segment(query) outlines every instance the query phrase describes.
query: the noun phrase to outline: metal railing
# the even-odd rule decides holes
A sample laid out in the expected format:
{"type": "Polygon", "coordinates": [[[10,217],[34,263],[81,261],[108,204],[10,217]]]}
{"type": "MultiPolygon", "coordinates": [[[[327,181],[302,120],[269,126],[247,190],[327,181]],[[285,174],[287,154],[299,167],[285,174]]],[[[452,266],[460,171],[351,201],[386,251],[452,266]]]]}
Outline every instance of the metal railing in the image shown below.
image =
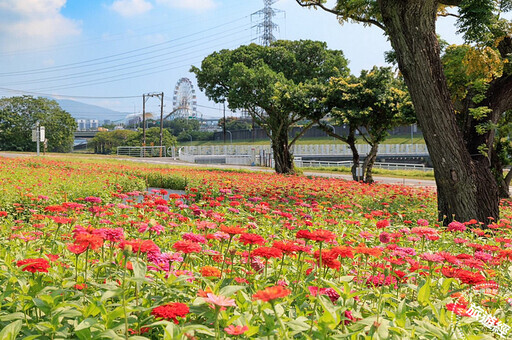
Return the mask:
{"type": "Polygon", "coordinates": [[[140,158],[147,157],[166,157],[167,155],[166,146],[151,146],[139,147],[121,146],[117,148],[117,155],[119,156],[142,157],[140,158]]]}
{"type": "MultiPolygon", "coordinates": [[[[374,168],[377,168],[393,170],[409,170],[430,171],[434,169],[427,167],[423,164],[397,163],[376,162],[374,164],[374,168]]],[[[352,161],[340,161],[336,162],[328,161],[310,161],[302,160],[302,167],[352,167],[353,163],[352,161]]]]}

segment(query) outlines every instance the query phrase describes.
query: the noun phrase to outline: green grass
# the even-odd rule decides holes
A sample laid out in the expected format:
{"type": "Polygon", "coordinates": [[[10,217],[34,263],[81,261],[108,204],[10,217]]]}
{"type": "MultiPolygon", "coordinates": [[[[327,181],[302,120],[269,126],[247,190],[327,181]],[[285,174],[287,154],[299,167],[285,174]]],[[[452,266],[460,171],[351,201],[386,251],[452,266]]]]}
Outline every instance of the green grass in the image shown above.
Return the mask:
{"type": "MultiPolygon", "coordinates": [[[[391,170],[387,169],[373,168],[372,173],[374,175],[386,177],[399,178],[411,178],[429,180],[434,180],[434,174],[433,170],[429,171],[411,170],[391,170]]],[[[313,167],[315,168],[307,167],[303,167],[299,169],[303,172],[313,172],[336,173],[340,173],[350,175],[352,171],[347,167],[313,167]]]]}

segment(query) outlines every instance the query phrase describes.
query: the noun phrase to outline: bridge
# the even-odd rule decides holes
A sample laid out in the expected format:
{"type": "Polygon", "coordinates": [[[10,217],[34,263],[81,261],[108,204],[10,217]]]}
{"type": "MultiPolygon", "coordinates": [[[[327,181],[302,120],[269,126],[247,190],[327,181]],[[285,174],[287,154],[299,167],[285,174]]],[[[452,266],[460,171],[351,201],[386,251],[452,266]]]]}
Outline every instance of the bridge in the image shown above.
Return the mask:
{"type": "Polygon", "coordinates": [[[94,138],[99,131],[95,130],[91,130],[93,131],[75,131],[74,134],[74,138],[77,139],[87,139],[94,138]]]}

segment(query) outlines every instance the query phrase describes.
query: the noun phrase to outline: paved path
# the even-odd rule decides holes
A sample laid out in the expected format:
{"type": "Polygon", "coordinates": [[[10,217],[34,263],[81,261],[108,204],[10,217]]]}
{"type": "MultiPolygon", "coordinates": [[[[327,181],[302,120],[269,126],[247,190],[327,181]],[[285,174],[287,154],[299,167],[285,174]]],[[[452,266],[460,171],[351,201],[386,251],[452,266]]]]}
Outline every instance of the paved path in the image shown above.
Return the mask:
{"type": "MultiPolygon", "coordinates": [[[[252,171],[269,172],[275,172],[272,169],[263,167],[235,165],[217,164],[206,164],[190,163],[172,159],[172,158],[153,159],[143,158],[116,158],[128,161],[139,162],[153,164],[162,164],[180,166],[184,166],[203,167],[223,169],[223,168],[230,169],[243,169],[252,171]]],[[[431,187],[435,189],[435,180],[425,180],[405,178],[398,178],[379,176],[374,176],[374,180],[378,183],[395,184],[400,184],[418,187],[431,187]]],[[[352,180],[352,176],[347,174],[342,174],[331,172],[325,172],[305,170],[302,173],[307,176],[313,176],[335,178],[340,178],[348,180],[352,180]]]]}
{"type": "MultiPolygon", "coordinates": [[[[203,167],[221,169],[240,169],[263,172],[272,172],[275,170],[265,167],[247,166],[237,165],[215,164],[206,164],[190,163],[177,160],[168,157],[164,158],[133,158],[113,157],[112,159],[141,163],[196,167],[203,167]]],[[[378,176],[374,176],[374,180],[378,183],[393,184],[400,184],[418,187],[430,187],[435,189],[435,180],[423,180],[407,178],[398,178],[378,176]]],[[[306,170],[302,173],[307,176],[313,176],[335,178],[340,178],[348,180],[352,179],[352,175],[329,172],[318,172],[306,170]]],[[[0,152],[0,157],[6,157],[10,158],[36,156],[35,154],[27,153],[12,153],[0,152]]],[[[50,154],[43,157],[65,157],[65,155],[50,154]]],[[[100,158],[105,159],[105,156],[91,155],[86,155],[90,158],[100,158]]]]}

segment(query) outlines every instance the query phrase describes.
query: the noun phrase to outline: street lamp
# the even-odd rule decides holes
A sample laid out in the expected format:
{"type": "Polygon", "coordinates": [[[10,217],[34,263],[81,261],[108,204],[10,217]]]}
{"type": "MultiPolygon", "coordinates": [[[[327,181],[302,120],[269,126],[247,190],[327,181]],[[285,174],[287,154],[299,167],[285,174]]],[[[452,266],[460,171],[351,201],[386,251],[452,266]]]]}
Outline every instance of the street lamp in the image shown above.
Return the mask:
{"type": "Polygon", "coordinates": [[[228,133],[229,133],[230,137],[230,142],[232,145],[232,135],[231,131],[227,130],[224,131],[228,133]]]}

